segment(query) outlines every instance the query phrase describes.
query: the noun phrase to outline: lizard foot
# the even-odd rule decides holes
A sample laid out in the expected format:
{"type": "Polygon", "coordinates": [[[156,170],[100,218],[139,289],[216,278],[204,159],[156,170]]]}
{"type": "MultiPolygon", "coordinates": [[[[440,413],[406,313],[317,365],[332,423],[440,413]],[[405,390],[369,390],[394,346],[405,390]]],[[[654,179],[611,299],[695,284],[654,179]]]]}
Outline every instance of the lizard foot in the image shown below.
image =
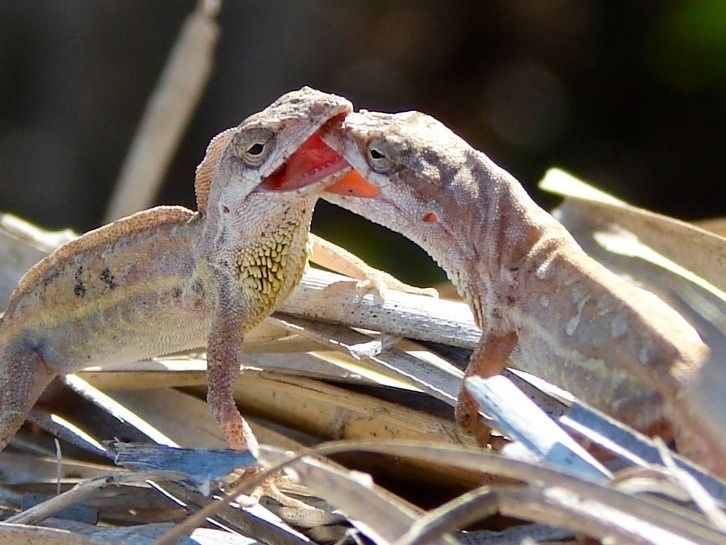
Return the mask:
{"type": "Polygon", "coordinates": [[[262,486],[262,494],[274,500],[285,508],[297,511],[304,510],[315,510],[316,508],[299,499],[294,498],[280,490],[277,483],[281,484],[285,482],[285,477],[280,476],[267,480],[262,486]]]}
{"type": "Polygon", "coordinates": [[[356,290],[359,294],[366,294],[370,293],[384,301],[386,292],[389,289],[417,295],[423,295],[438,298],[439,294],[437,290],[433,288],[420,288],[406,284],[400,281],[393,276],[385,272],[376,270],[366,272],[366,278],[358,281],[355,286],[356,290]]]}
{"type": "MultiPolygon", "coordinates": [[[[289,478],[281,475],[273,475],[256,488],[249,494],[240,494],[237,499],[238,503],[244,507],[254,505],[261,502],[263,496],[273,500],[283,507],[294,511],[309,510],[316,510],[318,509],[281,491],[277,483],[282,484],[289,482],[289,478]]],[[[260,467],[242,470],[234,473],[237,478],[233,484],[234,487],[259,475],[265,469],[260,467]]]]}
{"type": "Polygon", "coordinates": [[[341,514],[334,512],[335,508],[323,500],[316,498],[310,498],[312,505],[304,502],[300,502],[304,507],[300,508],[277,505],[272,505],[273,502],[266,502],[265,506],[287,523],[297,527],[308,528],[312,528],[342,523],[344,519],[341,514]]]}

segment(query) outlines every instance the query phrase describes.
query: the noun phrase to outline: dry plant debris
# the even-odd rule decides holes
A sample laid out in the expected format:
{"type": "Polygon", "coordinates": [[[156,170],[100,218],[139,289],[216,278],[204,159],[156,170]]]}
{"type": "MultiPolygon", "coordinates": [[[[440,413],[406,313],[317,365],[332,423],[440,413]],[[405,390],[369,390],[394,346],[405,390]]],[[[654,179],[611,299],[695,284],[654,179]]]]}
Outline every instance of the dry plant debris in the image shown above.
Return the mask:
{"type": "MultiPolygon", "coordinates": [[[[258,415],[254,431],[265,445],[258,458],[269,469],[289,464],[295,479],[285,487],[310,504],[306,510],[290,510],[267,500],[250,506],[237,494],[252,484],[226,472],[249,462],[248,454],[228,451],[203,401],[206,378],[203,354],[189,354],[88,371],[56,383],[30,415],[36,427],[26,426],[0,456],[0,488],[4,513],[0,528],[1,543],[83,544],[116,543],[251,544],[358,543],[403,544],[575,543],[592,537],[604,543],[725,544],[726,486],[661,445],[627,428],[553,386],[514,370],[493,379],[470,382],[496,429],[489,451],[479,449],[453,423],[452,406],[464,375],[460,369],[480,337],[466,304],[389,291],[383,300],[356,292],[350,279],[311,269],[300,287],[275,315],[245,340],[248,369],[235,391],[244,413],[258,415]],[[327,457],[342,452],[350,469],[327,457]],[[583,447],[597,446],[597,459],[583,447]]],[[[723,355],[726,351],[726,244],[722,218],[715,218],[700,228],[630,206],[553,168],[541,186],[566,198],[555,214],[594,258],[658,293],[689,318],[715,354],[699,380],[704,409],[726,415],[723,355]]],[[[209,74],[218,31],[214,18],[219,8],[216,0],[201,0],[186,24],[137,137],[109,214],[114,216],[150,205],[148,201],[209,74]]],[[[0,304],[2,308],[24,270],[72,235],[49,233],[7,215],[0,217],[0,304]]]]}
{"type": "MultiPolygon", "coordinates": [[[[206,378],[204,356],[193,354],[85,371],[56,385],[30,415],[37,428],[25,427],[0,458],[7,515],[0,528],[4,542],[93,543],[167,543],[174,528],[186,543],[463,543],[574,542],[586,536],[610,543],[723,543],[726,538],[726,485],[664,447],[588,407],[587,403],[523,373],[467,381],[496,430],[512,440],[493,435],[489,452],[475,448],[472,440],[455,427],[451,411],[463,374],[460,368],[479,334],[464,303],[388,291],[383,298],[356,292],[353,280],[313,269],[280,312],[257,329],[246,344],[250,365],[235,393],[245,414],[257,415],[255,431],[266,446],[258,457],[267,468],[290,463],[295,483],[284,488],[310,504],[309,509],[291,510],[268,500],[250,507],[237,497],[243,486],[229,470],[253,463],[250,454],[227,450],[202,400],[206,378]],[[347,470],[326,457],[344,451],[347,470]],[[63,441],[57,453],[50,436],[38,427],[58,435],[63,441]],[[400,495],[374,484],[382,479],[400,495]],[[493,515],[517,518],[502,525],[493,515]],[[583,447],[597,445],[597,459],[583,447]],[[285,451],[300,452],[293,461],[285,451]]],[[[697,316],[699,329],[710,342],[723,343],[723,324],[713,318],[724,305],[718,286],[704,279],[700,268],[718,267],[711,237],[708,256],[697,256],[694,242],[688,243],[689,275],[668,269],[669,282],[652,285],[697,316]]],[[[33,256],[52,247],[41,230],[28,229],[19,237],[13,222],[3,222],[0,253],[33,256]]],[[[587,201],[588,212],[576,216],[580,196],[562,205],[570,217],[579,217],[578,236],[596,241],[595,233],[606,223],[612,231],[623,211],[617,203],[602,205],[620,210],[603,220],[587,201]],[[590,217],[591,229],[582,226],[582,217],[590,217]]],[[[643,251],[626,259],[618,253],[619,270],[646,284],[661,276],[643,275],[643,251]]],[[[679,264],[677,253],[664,251],[670,244],[660,239],[658,253],[679,264]]],[[[642,245],[646,237],[632,218],[627,224],[642,245]]],[[[7,269],[1,281],[11,285],[22,272],[7,269]]],[[[718,399],[706,381],[704,396],[718,399]]],[[[687,237],[699,236],[687,226],[687,237]]]]}

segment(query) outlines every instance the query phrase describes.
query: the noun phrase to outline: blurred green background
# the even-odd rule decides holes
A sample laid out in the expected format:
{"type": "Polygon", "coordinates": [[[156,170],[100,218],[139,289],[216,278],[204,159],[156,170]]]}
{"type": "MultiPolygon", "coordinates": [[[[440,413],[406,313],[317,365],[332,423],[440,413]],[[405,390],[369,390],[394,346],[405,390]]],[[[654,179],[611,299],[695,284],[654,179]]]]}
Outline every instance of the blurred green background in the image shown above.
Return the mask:
{"type": "MultiPolygon", "coordinates": [[[[175,158],[157,203],[193,205],[193,174],[210,137],[264,107],[282,93],[305,84],[344,95],[358,107],[383,111],[420,110],[434,115],[519,178],[538,202],[549,208],[556,202],[536,191],[535,184],[549,166],[560,166],[638,205],[687,219],[723,215],[726,142],[726,0],[647,1],[631,2],[582,0],[418,1],[225,1],[219,16],[221,31],[215,71],[175,158]]],[[[82,232],[99,224],[130,139],[183,19],[195,6],[195,1],[29,1],[0,3],[0,208],[52,228],[69,226],[82,232]]],[[[425,284],[442,277],[430,259],[408,241],[322,202],[316,212],[313,230],[409,281],[425,284]]]]}

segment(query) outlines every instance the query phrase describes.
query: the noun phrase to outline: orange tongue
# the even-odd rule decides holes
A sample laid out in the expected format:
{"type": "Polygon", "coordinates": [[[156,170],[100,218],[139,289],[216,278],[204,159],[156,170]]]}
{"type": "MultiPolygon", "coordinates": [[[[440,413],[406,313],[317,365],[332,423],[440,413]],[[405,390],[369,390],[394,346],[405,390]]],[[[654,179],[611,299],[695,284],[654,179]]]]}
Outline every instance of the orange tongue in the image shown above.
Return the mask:
{"type": "Polygon", "coordinates": [[[338,181],[326,189],[327,192],[343,195],[370,198],[376,197],[380,192],[379,188],[369,182],[356,171],[351,171],[338,181]]]}

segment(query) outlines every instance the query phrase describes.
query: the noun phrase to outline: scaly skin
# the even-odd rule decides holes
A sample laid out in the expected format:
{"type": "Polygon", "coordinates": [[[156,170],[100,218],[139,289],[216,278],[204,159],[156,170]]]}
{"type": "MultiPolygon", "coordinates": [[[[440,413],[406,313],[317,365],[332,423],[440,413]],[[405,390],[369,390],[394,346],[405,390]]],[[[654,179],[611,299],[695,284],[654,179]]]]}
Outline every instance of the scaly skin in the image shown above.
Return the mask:
{"type": "Polygon", "coordinates": [[[299,281],[307,261],[307,239],[314,203],[332,175],[348,165],[338,159],[322,163],[314,152],[312,161],[305,161],[308,140],[327,120],[352,110],[348,100],[305,88],[283,96],[266,109],[214,138],[198,170],[195,185],[199,209],[197,213],[178,207],[160,207],[135,214],[89,233],[59,248],[28,271],[14,292],[0,326],[0,450],[7,444],[44,388],[55,376],[71,373],[87,366],[127,362],[208,344],[209,404],[231,447],[255,449],[257,442],[235,405],[232,387],[240,372],[243,333],[265,318],[299,281]],[[261,181],[273,178],[286,191],[272,192],[259,188],[261,181]],[[278,170],[284,164],[291,169],[278,170]]]}
{"type": "MultiPolygon", "coordinates": [[[[434,119],[418,112],[394,114],[363,112],[348,115],[342,126],[330,125],[322,136],[357,172],[381,192],[373,198],[363,199],[324,193],[324,198],[403,234],[424,248],[442,267],[469,304],[484,335],[468,366],[467,375],[491,376],[501,371],[508,357],[519,367],[562,387],[612,415],[648,433],[674,434],[680,450],[722,476],[726,475],[726,456],[715,438],[724,431],[718,415],[701,414],[691,384],[709,353],[696,332],[682,317],[653,294],[625,282],[587,256],[563,226],[533,202],[518,182],[509,174],[434,119]]],[[[480,431],[476,406],[463,388],[457,406],[458,421],[474,432],[480,431]]]]}

